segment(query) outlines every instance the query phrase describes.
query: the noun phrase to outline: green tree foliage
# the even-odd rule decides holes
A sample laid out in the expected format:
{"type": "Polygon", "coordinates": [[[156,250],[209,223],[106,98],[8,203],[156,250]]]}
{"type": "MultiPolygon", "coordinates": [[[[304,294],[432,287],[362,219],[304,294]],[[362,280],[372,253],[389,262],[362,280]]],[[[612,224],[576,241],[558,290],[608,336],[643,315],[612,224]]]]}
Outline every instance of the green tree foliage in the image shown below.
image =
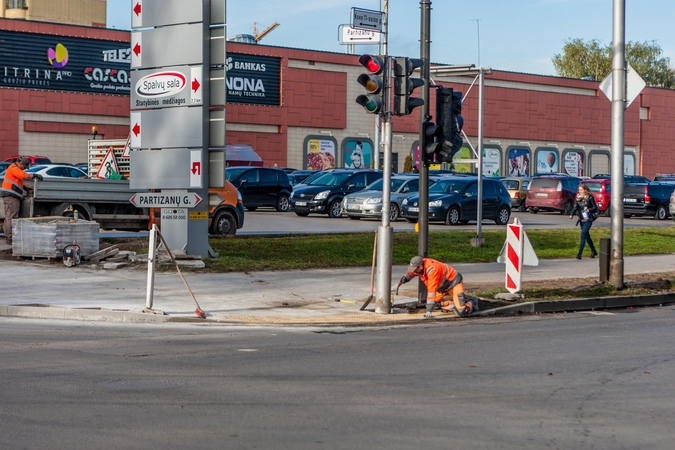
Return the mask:
{"type": "MultiPolygon", "coordinates": [[[[612,64],[612,49],[610,44],[606,46],[596,39],[586,42],[580,38],[566,41],[562,54],[555,54],[552,60],[556,73],[560,76],[571,78],[589,78],[600,81],[611,72],[612,64]]],[[[655,42],[627,42],[625,52],[627,61],[644,80],[649,86],[669,88],[675,88],[675,73],[670,65],[670,59],[662,56],[662,49],[655,42]]]]}

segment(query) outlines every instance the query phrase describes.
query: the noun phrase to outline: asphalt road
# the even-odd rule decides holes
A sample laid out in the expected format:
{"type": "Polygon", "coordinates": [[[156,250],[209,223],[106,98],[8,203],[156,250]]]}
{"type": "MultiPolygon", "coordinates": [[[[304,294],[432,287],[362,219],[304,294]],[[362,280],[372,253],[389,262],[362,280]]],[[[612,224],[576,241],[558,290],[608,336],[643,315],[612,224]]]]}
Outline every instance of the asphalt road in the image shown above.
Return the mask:
{"type": "Polygon", "coordinates": [[[186,449],[255,449],[415,449],[672,449],[675,306],[604,313],[531,316],[523,318],[470,320],[451,323],[380,329],[239,328],[177,324],[135,326],[12,319],[0,319],[0,419],[0,448],[7,449],[186,449]]]}

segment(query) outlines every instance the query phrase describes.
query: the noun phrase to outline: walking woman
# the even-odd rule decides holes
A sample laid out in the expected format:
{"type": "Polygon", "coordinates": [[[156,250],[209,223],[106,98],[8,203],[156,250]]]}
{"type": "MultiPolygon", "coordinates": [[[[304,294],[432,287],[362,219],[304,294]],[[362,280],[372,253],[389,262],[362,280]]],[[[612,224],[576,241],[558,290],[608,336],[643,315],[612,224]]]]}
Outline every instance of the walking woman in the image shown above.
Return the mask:
{"type": "Polygon", "coordinates": [[[590,235],[590,231],[593,221],[597,218],[598,210],[594,197],[588,186],[584,184],[580,184],[578,188],[578,192],[576,196],[574,205],[570,213],[570,219],[577,215],[579,219],[578,223],[581,228],[581,233],[579,249],[576,259],[581,259],[586,242],[591,250],[590,258],[594,258],[597,254],[596,250],[590,235]]]}

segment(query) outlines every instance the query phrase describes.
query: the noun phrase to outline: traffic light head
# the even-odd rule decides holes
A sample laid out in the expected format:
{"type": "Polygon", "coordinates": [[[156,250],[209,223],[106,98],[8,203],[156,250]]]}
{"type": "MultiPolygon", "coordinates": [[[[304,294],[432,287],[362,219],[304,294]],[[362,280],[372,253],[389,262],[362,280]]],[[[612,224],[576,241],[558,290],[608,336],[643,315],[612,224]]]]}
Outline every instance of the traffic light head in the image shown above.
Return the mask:
{"type": "Polygon", "coordinates": [[[424,121],[422,123],[422,141],[420,147],[420,155],[421,159],[425,164],[432,161],[434,159],[434,155],[438,155],[438,153],[442,147],[441,141],[442,137],[442,127],[437,125],[430,121],[430,116],[426,116],[424,121]]]}
{"type": "Polygon", "coordinates": [[[357,82],[363,86],[366,90],[366,94],[361,94],[356,98],[356,102],[362,106],[368,113],[377,114],[381,111],[384,101],[384,80],[382,74],[385,68],[385,58],[378,55],[370,55],[364,54],[359,59],[359,63],[367,69],[369,73],[363,73],[357,78],[357,82]]]}
{"type": "Polygon", "coordinates": [[[415,69],[423,65],[423,60],[419,59],[404,57],[396,57],[394,60],[394,112],[397,115],[406,115],[411,113],[414,108],[424,105],[424,100],[420,98],[410,97],[415,89],[424,85],[424,81],[420,78],[412,78],[411,76],[415,69]]]}
{"type": "Polygon", "coordinates": [[[437,122],[442,128],[441,148],[437,151],[437,160],[441,162],[451,163],[454,154],[461,150],[463,143],[461,132],[463,125],[463,118],[461,114],[462,104],[462,94],[459,92],[454,92],[452,88],[446,88],[439,85],[436,89],[436,108],[437,122]]]}

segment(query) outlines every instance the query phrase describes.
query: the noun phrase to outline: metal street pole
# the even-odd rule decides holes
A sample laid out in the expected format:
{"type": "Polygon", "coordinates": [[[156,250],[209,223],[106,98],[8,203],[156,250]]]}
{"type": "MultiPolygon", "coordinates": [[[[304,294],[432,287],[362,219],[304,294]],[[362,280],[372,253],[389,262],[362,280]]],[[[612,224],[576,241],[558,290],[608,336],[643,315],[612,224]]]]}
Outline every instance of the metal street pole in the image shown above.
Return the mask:
{"type": "MultiPolygon", "coordinates": [[[[428,215],[429,191],[428,193],[429,177],[429,170],[424,153],[425,149],[421,145],[424,140],[422,124],[429,113],[430,109],[430,23],[431,0],[420,0],[421,17],[420,40],[420,59],[424,62],[420,69],[420,78],[425,82],[421,89],[421,97],[424,101],[424,105],[420,109],[420,128],[419,141],[420,145],[419,192],[418,235],[418,252],[420,256],[428,257],[428,232],[429,228],[428,215]]],[[[426,300],[426,287],[420,279],[418,282],[418,302],[423,304],[426,300]]]]}
{"type": "Polygon", "coordinates": [[[471,241],[471,245],[474,247],[480,247],[486,242],[482,234],[482,221],[483,213],[482,200],[484,195],[483,188],[482,172],[483,162],[483,127],[484,111],[483,107],[484,93],[484,71],[483,67],[479,67],[479,84],[478,119],[478,146],[477,150],[478,154],[478,165],[477,169],[478,179],[478,193],[477,216],[477,234],[471,241]]]}
{"type": "Polygon", "coordinates": [[[391,175],[392,171],[391,162],[392,158],[391,151],[392,134],[391,119],[391,60],[387,54],[388,16],[388,0],[385,0],[383,15],[383,47],[385,64],[384,79],[384,103],[382,137],[383,163],[382,219],[382,225],[378,228],[377,245],[376,305],[375,312],[381,314],[391,314],[391,286],[393,243],[393,231],[390,225],[389,215],[391,187],[391,175]]]}
{"type": "Polygon", "coordinates": [[[624,118],[626,103],[626,72],[625,49],[625,0],[613,0],[612,79],[612,126],[611,149],[612,155],[611,164],[611,232],[610,282],[616,289],[622,289],[624,285],[623,236],[623,204],[624,182],[623,172],[624,134],[624,118]]]}

